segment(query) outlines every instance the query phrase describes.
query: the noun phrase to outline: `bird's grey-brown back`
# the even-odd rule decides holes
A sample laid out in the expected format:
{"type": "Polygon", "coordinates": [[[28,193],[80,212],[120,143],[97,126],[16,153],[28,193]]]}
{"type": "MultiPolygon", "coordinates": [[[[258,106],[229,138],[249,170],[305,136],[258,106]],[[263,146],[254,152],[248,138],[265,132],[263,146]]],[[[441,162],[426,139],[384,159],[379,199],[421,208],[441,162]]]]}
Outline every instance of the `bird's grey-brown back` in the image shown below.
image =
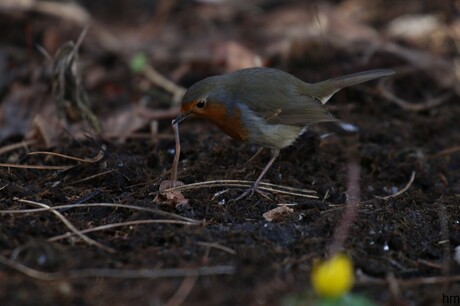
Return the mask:
{"type": "Polygon", "coordinates": [[[266,120],[268,124],[284,124],[302,126],[318,122],[331,121],[335,120],[319,101],[316,97],[306,94],[308,84],[292,75],[276,69],[259,67],[244,69],[228,74],[221,76],[226,89],[222,96],[232,101],[241,107],[242,105],[266,120]]]}

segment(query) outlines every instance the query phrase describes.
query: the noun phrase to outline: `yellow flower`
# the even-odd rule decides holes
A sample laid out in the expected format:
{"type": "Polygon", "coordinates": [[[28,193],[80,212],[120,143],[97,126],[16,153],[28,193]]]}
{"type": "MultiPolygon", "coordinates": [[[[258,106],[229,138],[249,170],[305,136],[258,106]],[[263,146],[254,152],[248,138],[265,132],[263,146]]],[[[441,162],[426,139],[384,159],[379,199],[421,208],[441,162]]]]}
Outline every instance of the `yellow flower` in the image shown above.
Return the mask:
{"type": "Polygon", "coordinates": [[[316,264],[313,268],[311,277],[314,290],[318,296],[323,297],[337,298],[348,292],[353,285],[354,279],[354,275],[353,264],[347,255],[343,254],[337,254],[328,260],[316,264]]]}

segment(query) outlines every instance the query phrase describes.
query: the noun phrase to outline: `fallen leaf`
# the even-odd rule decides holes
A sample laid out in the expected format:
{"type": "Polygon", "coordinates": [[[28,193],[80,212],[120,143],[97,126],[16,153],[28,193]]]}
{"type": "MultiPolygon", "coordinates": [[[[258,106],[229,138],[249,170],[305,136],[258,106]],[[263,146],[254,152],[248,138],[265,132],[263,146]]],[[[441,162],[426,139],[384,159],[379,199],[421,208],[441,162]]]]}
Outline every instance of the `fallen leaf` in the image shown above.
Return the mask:
{"type": "Polygon", "coordinates": [[[270,222],[279,220],[286,216],[287,216],[294,212],[295,211],[291,208],[290,208],[285,204],[282,205],[269,211],[268,211],[263,214],[264,219],[270,222]]]}
{"type": "Polygon", "coordinates": [[[166,205],[171,206],[176,208],[181,207],[189,207],[189,199],[185,198],[182,192],[173,190],[164,192],[166,190],[171,189],[169,188],[180,186],[185,184],[179,181],[175,181],[173,186],[170,180],[165,180],[160,183],[158,195],[155,197],[154,201],[159,205],[166,205]]]}

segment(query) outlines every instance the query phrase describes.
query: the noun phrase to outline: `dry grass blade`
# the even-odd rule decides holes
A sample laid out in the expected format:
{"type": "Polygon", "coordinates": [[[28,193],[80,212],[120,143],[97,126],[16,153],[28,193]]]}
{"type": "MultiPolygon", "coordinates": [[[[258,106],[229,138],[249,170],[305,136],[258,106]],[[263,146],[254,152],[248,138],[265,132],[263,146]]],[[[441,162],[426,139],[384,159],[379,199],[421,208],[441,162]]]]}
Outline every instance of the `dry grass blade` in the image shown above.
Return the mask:
{"type": "Polygon", "coordinates": [[[433,155],[428,157],[428,159],[430,159],[444,156],[453,154],[459,152],[460,152],[460,146],[454,146],[454,147],[446,149],[443,150],[438,152],[433,155]]]}
{"type": "Polygon", "coordinates": [[[144,69],[143,72],[146,78],[150,80],[154,84],[165,90],[173,95],[173,100],[172,98],[173,106],[180,104],[180,100],[185,93],[186,89],[178,85],[168,79],[162,75],[149,64],[147,64],[144,69]]]}
{"type": "Polygon", "coordinates": [[[448,92],[436,98],[430,99],[422,103],[414,103],[406,101],[396,96],[393,91],[390,87],[390,83],[394,81],[390,79],[381,79],[378,84],[378,88],[384,98],[396,104],[403,109],[416,112],[423,111],[436,107],[440,105],[452,97],[454,93],[448,92]]]}
{"type": "Polygon", "coordinates": [[[84,163],[95,163],[101,160],[104,156],[104,151],[100,150],[98,154],[95,157],[91,158],[80,158],[63,154],[54,152],[42,151],[37,151],[28,153],[28,155],[43,155],[54,156],[62,158],[79,162],[84,163]]]}
{"type": "Polygon", "coordinates": [[[21,201],[23,203],[34,206],[43,208],[52,213],[62,221],[67,227],[67,228],[84,241],[90,245],[92,245],[114,254],[115,250],[114,249],[106,246],[86,236],[80,231],[69,221],[59,212],[57,210],[50,206],[45,204],[33,201],[15,198],[15,200],[21,201]]]}
{"type": "Polygon", "coordinates": [[[90,27],[89,25],[86,25],[80,34],[76,43],[75,44],[74,52],[78,52],[78,51],[84,40],[85,39],[90,27]]]}
{"type": "Polygon", "coordinates": [[[65,2],[43,1],[35,1],[34,3],[33,10],[44,14],[48,14],[55,17],[76,22],[83,25],[91,22],[91,17],[89,13],[81,6],[77,3],[71,2],[65,2]]]}
{"type": "Polygon", "coordinates": [[[105,171],[96,174],[73,182],[69,182],[72,184],[76,184],[84,182],[98,177],[101,176],[112,173],[113,172],[117,171],[116,169],[113,169],[105,171]]]}
{"type": "MultiPolygon", "coordinates": [[[[253,181],[237,180],[212,180],[214,181],[209,181],[187,184],[164,190],[162,192],[180,191],[187,190],[204,188],[223,187],[249,187],[253,185],[253,181]]],[[[301,189],[285,186],[267,183],[261,182],[258,188],[264,191],[270,191],[270,192],[283,194],[296,196],[310,198],[319,198],[315,195],[316,191],[305,189],[301,189]]]]}
{"type": "Polygon", "coordinates": [[[233,255],[237,254],[235,250],[225,246],[223,246],[217,243],[203,242],[197,242],[198,245],[206,247],[218,249],[233,255]]]}
{"type": "Polygon", "coordinates": [[[198,277],[196,276],[189,276],[184,279],[184,280],[179,288],[176,292],[165,305],[166,306],[177,306],[182,305],[194,286],[198,277]]]}
{"type": "Polygon", "coordinates": [[[331,257],[343,248],[346,239],[349,235],[350,229],[356,217],[356,213],[360,200],[360,185],[359,185],[361,169],[360,165],[355,161],[351,161],[348,166],[347,185],[347,195],[346,206],[344,214],[341,219],[339,224],[336,229],[334,235],[334,239],[330,247],[329,254],[331,257]]]}
{"type": "Polygon", "coordinates": [[[0,256],[0,263],[19,272],[32,278],[41,280],[46,281],[51,281],[56,279],[52,274],[44,272],[39,271],[28,267],[22,264],[15,261],[9,259],[1,255],[0,256]]]}
{"type": "MultiPolygon", "coordinates": [[[[107,207],[118,208],[131,209],[151,213],[162,216],[190,222],[194,224],[202,224],[202,222],[197,220],[185,217],[172,213],[166,212],[161,210],[138,206],[132,205],[121,204],[111,203],[88,203],[83,205],[78,205],[72,204],[62,205],[51,207],[55,210],[64,209],[78,209],[92,207],[107,207]]],[[[27,213],[31,213],[49,211],[49,208],[38,208],[36,209],[14,210],[0,210],[0,214],[8,214],[27,213]]],[[[15,198],[19,202],[25,202],[29,200],[19,199],[15,198]]]]}
{"type": "Polygon", "coordinates": [[[36,143],[38,141],[36,140],[26,140],[19,142],[4,146],[0,148],[0,155],[1,155],[16,149],[21,148],[27,149],[27,147],[36,143]]]}
{"type": "Polygon", "coordinates": [[[152,269],[130,270],[102,269],[86,269],[70,271],[66,276],[70,278],[102,277],[113,278],[141,278],[152,279],[178,277],[195,276],[218,275],[226,275],[234,273],[234,266],[209,266],[211,267],[187,268],[181,269],[179,268],[150,270],[152,269]]]}
{"type": "Polygon", "coordinates": [[[79,62],[78,49],[82,42],[89,27],[85,27],[80,36],[76,44],[72,41],[63,44],[57,51],[53,61],[53,78],[52,89],[58,111],[61,116],[67,115],[70,106],[92,126],[96,132],[101,132],[101,126],[98,118],[89,107],[90,103],[88,95],[83,85],[79,62]]]}
{"type": "Polygon", "coordinates": [[[412,184],[414,180],[416,175],[415,171],[413,171],[409,180],[409,181],[404,188],[397,192],[391,195],[387,196],[374,196],[379,199],[387,200],[391,198],[396,197],[404,193],[409,189],[412,184]]]}
{"type": "MultiPolygon", "coordinates": [[[[418,286],[435,285],[433,284],[447,283],[460,282],[460,274],[457,275],[441,276],[422,277],[407,279],[400,279],[396,278],[395,280],[399,283],[399,285],[407,287],[418,286]]],[[[356,280],[356,285],[386,285],[388,281],[384,278],[377,278],[364,275],[356,280]]]]}
{"type": "MultiPolygon", "coordinates": [[[[450,243],[450,238],[448,222],[449,218],[447,214],[446,207],[441,203],[437,204],[440,206],[438,212],[440,224],[441,232],[441,241],[444,241],[443,246],[442,274],[445,276],[449,276],[451,269],[451,264],[452,260],[450,250],[451,250],[450,243]]],[[[448,288],[443,288],[446,289],[448,288]]]]}
{"type": "Polygon", "coordinates": [[[162,109],[151,109],[146,107],[142,105],[136,105],[134,110],[136,114],[137,115],[150,120],[169,119],[176,117],[178,115],[180,111],[180,107],[178,106],[173,106],[169,108],[164,110],[162,109]]]}
{"type": "Polygon", "coordinates": [[[135,279],[155,279],[162,278],[185,277],[199,276],[218,275],[228,275],[234,273],[234,266],[215,266],[181,269],[151,269],[129,270],[107,269],[90,269],[72,270],[65,273],[56,272],[54,273],[46,273],[29,267],[0,255],[0,263],[26,275],[33,278],[45,281],[52,281],[61,279],[90,278],[98,277],[99,278],[112,278],[135,279]]]}
{"type": "MultiPolygon", "coordinates": [[[[137,225],[150,224],[168,224],[191,225],[197,225],[199,224],[187,221],[175,220],[151,220],[141,220],[131,221],[116,223],[108,224],[87,229],[79,231],[84,234],[92,232],[101,231],[121,227],[137,225]]],[[[76,235],[75,233],[67,233],[65,234],[56,236],[46,239],[51,242],[69,238],[76,235]]]]}
{"type": "Polygon", "coordinates": [[[33,165],[28,165],[16,164],[4,163],[0,163],[0,167],[15,168],[26,169],[45,170],[67,170],[73,167],[75,166],[53,166],[33,165]]]}

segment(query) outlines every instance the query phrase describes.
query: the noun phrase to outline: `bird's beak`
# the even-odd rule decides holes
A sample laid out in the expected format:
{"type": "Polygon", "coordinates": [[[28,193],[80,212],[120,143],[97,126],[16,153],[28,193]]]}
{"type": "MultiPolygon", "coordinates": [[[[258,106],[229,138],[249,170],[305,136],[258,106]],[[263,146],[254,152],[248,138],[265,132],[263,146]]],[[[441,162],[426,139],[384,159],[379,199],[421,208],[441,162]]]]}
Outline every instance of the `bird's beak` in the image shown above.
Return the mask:
{"type": "Polygon", "coordinates": [[[192,115],[191,113],[180,113],[172,122],[173,126],[174,124],[178,124],[180,123],[192,115]]]}

